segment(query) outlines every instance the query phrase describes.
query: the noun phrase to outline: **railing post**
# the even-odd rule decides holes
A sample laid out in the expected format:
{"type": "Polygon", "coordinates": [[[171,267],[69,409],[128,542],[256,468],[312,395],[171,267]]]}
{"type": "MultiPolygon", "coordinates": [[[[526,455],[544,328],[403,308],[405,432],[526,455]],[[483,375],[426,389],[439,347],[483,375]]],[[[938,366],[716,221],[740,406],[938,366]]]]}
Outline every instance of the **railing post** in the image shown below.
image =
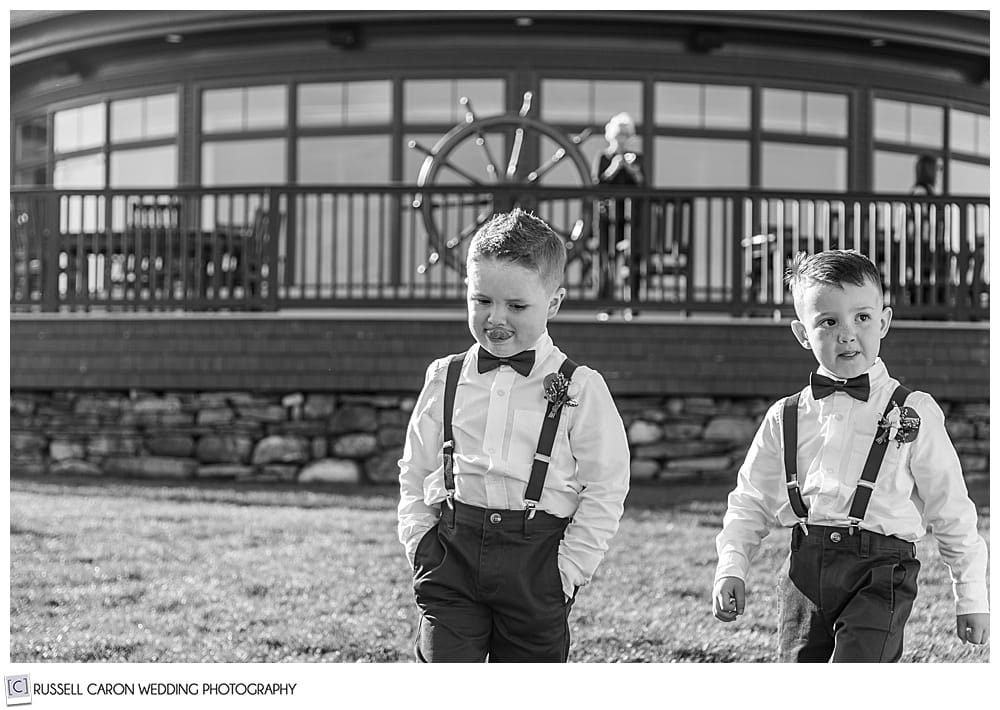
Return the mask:
{"type": "Polygon", "coordinates": [[[732,220],[733,230],[732,238],[731,277],[732,296],[731,303],[731,314],[735,316],[743,315],[744,310],[744,300],[743,289],[744,283],[742,263],[742,244],[745,237],[744,212],[745,207],[744,200],[741,196],[737,195],[733,198],[733,216],[732,220]]]}
{"type": "Polygon", "coordinates": [[[278,241],[280,237],[282,216],[280,209],[280,195],[275,191],[268,188],[269,212],[268,227],[267,231],[268,237],[264,246],[263,263],[267,265],[266,288],[267,295],[263,305],[267,310],[277,311],[278,260],[279,249],[278,241]]]}
{"type": "Polygon", "coordinates": [[[59,219],[60,199],[58,193],[50,193],[40,201],[43,207],[41,211],[42,222],[39,234],[43,242],[42,275],[42,310],[48,312],[58,311],[59,301],[58,285],[59,267],[60,239],[59,219]]]}
{"type": "Polygon", "coordinates": [[[977,304],[973,301],[975,293],[975,274],[971,282],[968,278],[968,269],[971,262],[968,235],[968,218],[969,206],[964,204],[956,205],[958,216],[959,253],[957,258],[958,262],[955,301],[956,316],[961,320],[969,320],[969,314],[976,310],[977,304]]]}

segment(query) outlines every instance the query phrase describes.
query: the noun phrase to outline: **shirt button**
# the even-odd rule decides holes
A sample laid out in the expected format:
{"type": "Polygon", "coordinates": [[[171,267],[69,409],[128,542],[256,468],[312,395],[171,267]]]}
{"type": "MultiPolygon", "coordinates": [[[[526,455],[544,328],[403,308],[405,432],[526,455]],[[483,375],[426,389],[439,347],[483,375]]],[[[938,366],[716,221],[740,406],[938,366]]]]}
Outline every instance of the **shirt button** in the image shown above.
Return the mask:
{"type": "Polygon", "coordinates": [[[503,517],[498,513],[495,512],[490,515],[490,522],[495,525],[501,523],[503,517]]]}
{"type": "Polygon", "coordinates": [[[843,420],[843,416],[842,414],[838,414],[834,416],[836,420],[839,421],[843,420]]]}
{"type": "Polygon", "coordinates": [[[842,535],[838,532],[835,531],[830,534],[830,540],[834,543],[839,543],[842,539],[842,535]]]}
{"type": "Polygon", "coordinates": [[[505,394],[505,390],[501,389],[497,390],[497,396],[503,397],[505,394]]]}
{"type": "Polygon", "coordinates": [[[495,448],[492,447],[488,447],[485,451],[489,454],[494,454],[495,452],[495,448]]]}

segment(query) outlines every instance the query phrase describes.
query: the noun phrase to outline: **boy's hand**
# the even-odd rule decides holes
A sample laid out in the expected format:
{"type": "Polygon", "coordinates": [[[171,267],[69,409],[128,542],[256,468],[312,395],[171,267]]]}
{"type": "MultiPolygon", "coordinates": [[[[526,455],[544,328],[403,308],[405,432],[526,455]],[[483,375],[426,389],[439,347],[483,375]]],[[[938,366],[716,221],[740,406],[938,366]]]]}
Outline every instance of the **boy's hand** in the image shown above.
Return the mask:
{"type": "Polygon", "coordinates": [[[743,580],[735,577],[724,577],[716,582],[713,594],[713,606],[714,616],[721,621],[726,622],[734,621],[736,617],[743,614],[745,603],[745,584],[743,580]]]}
{"type": "Polygon", "coordinates": [[[982,645],[987,643],[989,639],[989,613],[971,613],[965,614],[957,615],[957,634],[963,643],[970,643],[976,645],[982,645]]]}

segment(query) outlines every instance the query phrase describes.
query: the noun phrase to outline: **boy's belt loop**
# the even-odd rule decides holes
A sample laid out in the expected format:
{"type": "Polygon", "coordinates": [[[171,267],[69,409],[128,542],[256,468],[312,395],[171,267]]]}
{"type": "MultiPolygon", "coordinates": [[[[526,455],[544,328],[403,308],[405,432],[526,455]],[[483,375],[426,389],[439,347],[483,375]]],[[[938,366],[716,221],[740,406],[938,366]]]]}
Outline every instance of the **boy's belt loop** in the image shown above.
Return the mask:
{"type": "Polygon", "coordinates": [[[868,558],[870,555],[871,535],[866,533],[865,531],[861,531],[860,536],[859,556],[863,559],[868,558]]]}

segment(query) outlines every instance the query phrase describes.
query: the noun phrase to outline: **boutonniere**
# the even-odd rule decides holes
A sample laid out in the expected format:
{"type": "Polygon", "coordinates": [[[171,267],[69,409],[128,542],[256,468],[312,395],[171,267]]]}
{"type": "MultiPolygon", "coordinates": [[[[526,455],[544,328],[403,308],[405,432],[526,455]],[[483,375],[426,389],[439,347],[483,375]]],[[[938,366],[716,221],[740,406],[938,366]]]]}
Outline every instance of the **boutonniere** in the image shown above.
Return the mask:
{"type": "Polygon", "coordinates": [[[875,441],[880,444],[884,443],[889,439],[896,441],[898,447],[905,443],[913,442],[917,436],[920,425],[920,417],[913,408],[906,406],[900,406],[893,401],[889,412],[878,421],[879,434],[875,441]]]}
{"type": "Polygon", "coordinates": [[[548,418],[554,418],[562,406],[577,406],[579,402],[569,397],[569,389],[570,383],[562,373],[549,373],[544,377],[543,384],[544,394],[546,399],[553,404],[548,418]]]}

